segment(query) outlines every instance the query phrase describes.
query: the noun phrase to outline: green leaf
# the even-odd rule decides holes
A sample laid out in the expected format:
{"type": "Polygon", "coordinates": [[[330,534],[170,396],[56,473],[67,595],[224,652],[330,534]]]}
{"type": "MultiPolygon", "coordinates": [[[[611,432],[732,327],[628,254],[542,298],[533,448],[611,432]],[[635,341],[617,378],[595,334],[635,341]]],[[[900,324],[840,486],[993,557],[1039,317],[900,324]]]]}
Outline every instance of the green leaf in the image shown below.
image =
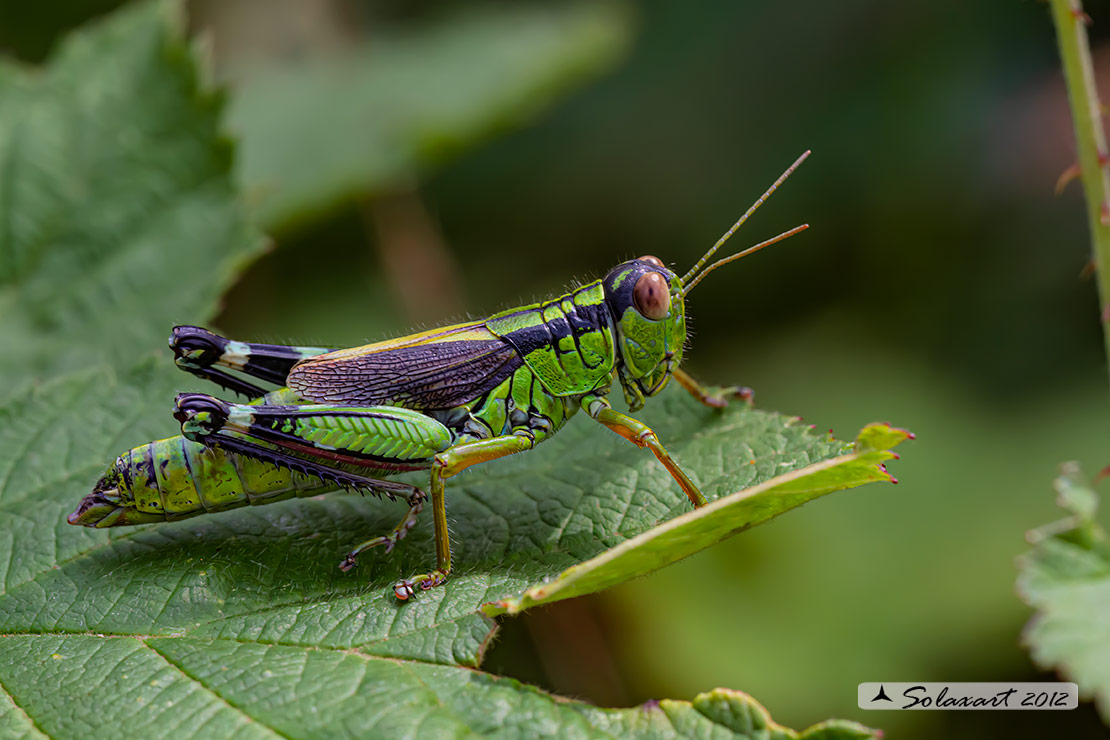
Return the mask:
{"type": "MultiPolygon", "coordinates": [[[[665,394],[649,415],[711,497],[753,481],[755,490],[719,499],[712,517],[687,512],[654,534],[649,528],[688,509],[683,495],[652,457],[582,419],[526,457],[489,464],[451,489],[450,504],[458,568],[450,583],[402,605],[389,593],[390,581],[429,564],[434,550],[426,518],[390,557],[366,558],[354,573],[344,574],[335,566],[353,542],[391,526],[401,507],[341,494],[247,509],[168,524],[97,531],[67,526],[63,520],[115,452],[173,430],[163,406],[174,378],[172,363],[157,360],[117,380],[107,369],[50,382],[0,411],[0,571],[5,573],[0,615],[0,681],[21,709],[57,738],[75,736],[78,719],[55,708],[94,674],[116,688],[98,700],[126,705],[136,721],[183,733],[155,701],[180,703],[209,723],[201,737],[221,737],[271,726],[285,736],[333,735],[334,725],[302,724],[306,717],[356,717],[376,727],[404,733],[417,721],[483,731],[473,704],[550,721],[552,727],[667,737],[664,728],[689,722],[693,732],[707,720],[697,703],[665,702],[644,717],[641,710],[610,711],[559,701],[513,682],[474,672],[495,625],[479,608],[486,601],[519,602],[527,589],[592,555],[600,563],[559,577],[579,593],[656,568],[676,556],[664,542],[684,553],[832,489],[886,477],[875,463],[890,455],[815,436],[793,419],[740,406],[721,413],[702,408],[679,391],[665,394]],[[632,542],[652,556],[625,562],[605,548],[632,542]],[[767,482],[774,473],[801,464],[803,468],[767,482]],[[690,543],[669,539],[674,531],[689,533],[690,543]]],[[[739,699],[732,713],[760,722],[764,711],[739,699]]],[[[91,705],[81,721],[114,713],[91,705]]]]}
{"type": "Polygon", "coordinates": [[[1036,663],[1043,668],[1056,670],[1079,686],[1081,696],[1094,699],[1104,719],[1110,722],[1110,540],[1096,519],[1098,495],[1084,478],[1075,463],[1067,463],[1055,485],[1058,495],[1057,503],[1070,514],[1065,519],[1030,532],[1027,536],[1035,548],[1019,560],[1018,593],[1036,612],[1025,631],[1024,639],[1036,663]]]}
{"type": "MultiPolygon", "coordinates": [[[[364,557],[355,573],[342,573],[336,565],[352,544],[392,527],[401,507],[351,496],[318,497],[159,525],[99,530],[69,526],[64,519],[118,452],[179,431],[167,408],[174,391],[194,383],[162,355],[132,364],[126,350],[158,344],[170,320],[199,320],[236,263],[259,243],[244,223],[227,175],[228,148],[217,136],[218,104],[200,88],[170,5],[139,3],[69,40],[53,64],[38,77],[0,66],[0,107],[12,114],[15,99],[54,112],[0,118],[36,122],[4,130],[7,164],[34,171],[0,181],[12,206],[5,227],[4,341],[26,342],[26,362],[4,366],[16,383],[72,365],[83,352],[85,369],[44,380],[0,404],[0,736],[67,738],[228,738],[515,736],[793,738],[747,695],[719,689],[686,702],[666,700],[634,709],[605,709],[563,699],[476,670],[496,626],[483,604],[521,604],[549,580],[561,589],[547,600],[590,591],[646,571],[823,493],[889,476],[876,467],[901,434],[887,427],[870,427],[854,448],[812,433],[795,419],[740,406],[716,413],[672,388],[643,414],[712,499],[714,516],[686,514],[689,503],[655,460],[583,417],[533,453],[484,466],[452,481],[450,503],[456,571],[447,585],[400,604],[387,586],[398,577],[428,568],[435,550],[427,517],[390,556],[364,557]],[[90,131],[107,139],[88,156],[108,158],[92,167],[75,161],[76,180],[55,177],[50,152],[85,153],[72,139],[90,131]],[[195,188],[174,172],[189,151],[199,159],[195,188]],[[71,214],[50,198],[95,184],[65,202],[79,213],[71,214]],[[120,96],[120,89],[151,96],[150,109],[120,96]],[[105,306],[73,302],[98,291],[105,306]],[[626,559],[609,550],[620,548],[650,557],[626,559]],[[55,121],[67,111],[86,125],[55,121]],[[137,202],[146,213],[122,218],[137,202]],[[160,151],[146,151],[157,129],[160,151]],[[217,242],[189,247],[194,236],[217,242]],[[61,228],[65,238],[38,233],[61,228]],[[108,338],[123,317],[127,328],[108,338]],[[136,223],[144,236],[129,241],[136,223]]],[[[806,738],[872,737],[870,729],[832,721],[809,728],[806,738]]]]}
{"type": "Polygon", "coordinates": [[[454,479],[449,495],[456,569],[448,586],[423,594],[412,604],[398,605],[388,587],[395,579],[429,566],[434,548],[430,523],[426,517],[390,557],[366,557],[354,574],[343,574],[334,566],[354,542],[391,527],[401,508],[346,495],[241,510],[167,525],[100,530],[69,527],[63,520],[116,452],[176,431],[165,407],[176,377],[171,362],[150,362],[117,381],[109,370],[90,372],[56,381],[0,410],[0,508],[24,524],[10,530],[0,607],[0,631],[91,631],[120,634],[178,634],[189,630],[207,636],[360,649],[378,655],[477,666],[492,624],[478,611],[484,602],[503,602],[487,612],[517,611],[528,603],[587,593],[655,569],[829,491],[890,477],[876,466],[889,451],[850,451],[842,442],[816,436],[790,418],[741,406],[721,413],[699,406],[679,390],[665,393],[645,414],[709,496],[754,486],[691,513],[685,497],[651,455],[628,445],[584,417],[536,450],[454,479]],[[76,598],[86,584],[95,584],[96,598],[76,598]]]}
{"type": "Polygon", "coordinates": [[[170,4],[134,6],[103,24],[67,39],[44,70],[28,70],[0,62],[0,348],[0,385],[8,391],[28,377],[42,378],[60,371],[102,363],[121,368],[133,366],[136,353],[162,344],[172,322],[194,320],[211,314],[237,267],[260,249],[263,240],[248,228],[231,185],[231,146],[219,135],[220,95],[202,85],[191,51],[180,38],[181,19],[170,4]]]}
{"type": "MultiPolygon", "coordinates": [[[[519,682],[461,668],[383,659],[339,651],[187,638],[100,638],[89,636],[4,636],[5,653],[17,659],[4,673],[4,688],[50,737],[116,738],[124,725],[130,737],[279,738],[405,737],[450,738],[484,737],[651,738],[717,737],[786,740],[799,735],[772,722],[765,709],[745,694],[720,689],[696,697],[693,702],[665,701],[632,709],[608,710],[573,701],[560,700],[519,682]]],[[[856,723],[835,722],[816,726],[802,735],[807,740],[843,740],[876,736],[856,723]]]]}
{"type": "Polygon", "coordinates": [[[296,59],[245,78],[228,111],[231,126],[243,139],[240,174],[262,224],[272,229],[284,227],[357,196],[407,184],[429,167],[496,132],[528,122],[560,96],[615,63],[629,42],[630,15],[623,4],[608,2],[473,8],[414,31],[380,30],[364,48],[325,58],[296,59]]]}
{"type": "Polygon", "coordinates": [[[515,613],[537,605],[596,592],[678,561],[731,535],[762,523],[820,496],[869,482],[893,480],[881,463],[896,456],[888,449],[913,435],[884,424],[873,424],[861,431],[853,451],[776,477],[742,491],[721,498],[704,507],[678,516],[563,572],[555,579],[530,588],[520,596],[501,600],[484,608],[487,614],[515,613]],[[877,442],[885,447],[871,447],[877,442]]]}

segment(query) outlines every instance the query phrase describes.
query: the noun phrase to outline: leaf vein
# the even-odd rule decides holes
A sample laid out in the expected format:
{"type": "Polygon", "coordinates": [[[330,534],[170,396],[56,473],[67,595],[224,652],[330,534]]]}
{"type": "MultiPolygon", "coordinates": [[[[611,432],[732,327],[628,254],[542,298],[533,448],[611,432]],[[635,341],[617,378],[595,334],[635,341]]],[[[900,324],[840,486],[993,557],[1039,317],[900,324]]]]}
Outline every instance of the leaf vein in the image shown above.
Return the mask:
{"type": "Polygon", "coordinates": [[[229,700],[221,694],[207,685],[202,679],[192,674],[186,669],[143,639],[138,639],[142,645],[178,671],[188,679],[196,684],[246,720],[270,732],[277,738],[282,738],[286,740],[293,740],[292,737],[267,724],[257,717],[253,716],[242,707],[229,700]]]}
{"type": "Polygon", "coordinates": [[[20,704],[4,684],[2,678],[0,678],[0,690],[8,698],[12,705],[27,721],[36,733],[40,734],[43,738],[49,738],[49,735],[27,711],[20,704]]]}

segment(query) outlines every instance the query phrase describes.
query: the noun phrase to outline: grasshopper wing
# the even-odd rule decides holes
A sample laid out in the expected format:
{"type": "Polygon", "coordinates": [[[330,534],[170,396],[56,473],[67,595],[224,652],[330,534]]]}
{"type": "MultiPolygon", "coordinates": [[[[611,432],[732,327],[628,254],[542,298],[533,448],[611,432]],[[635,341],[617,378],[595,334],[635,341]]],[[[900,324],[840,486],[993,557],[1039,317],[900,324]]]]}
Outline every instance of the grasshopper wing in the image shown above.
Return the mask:
{"type": "Polygon", "coordinates": [[[453,408],[478,398],[501,383],[524,363],[513,346],[488,330],[482,322],[472,322],[433,330],[356,348],[341,350],[306,359],[295,366],[287,378],[287,385],[305,399],[313,402],[360,406],[395,405],[418,410],[439,410],[453,408]]]}

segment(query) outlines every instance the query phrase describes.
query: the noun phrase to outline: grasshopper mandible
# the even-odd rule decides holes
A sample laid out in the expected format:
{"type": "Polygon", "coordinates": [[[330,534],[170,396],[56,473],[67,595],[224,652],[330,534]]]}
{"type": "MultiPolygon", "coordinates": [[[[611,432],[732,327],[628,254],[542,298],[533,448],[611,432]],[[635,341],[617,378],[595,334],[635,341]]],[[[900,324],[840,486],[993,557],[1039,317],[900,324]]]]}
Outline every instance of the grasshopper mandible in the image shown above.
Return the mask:
{"type": "Polygon", "coordinates": [[[231,341],[196,326],[175,326],[169,342],[179,368],[254,400],[246,404],[229,403],[203,393],[178,394],[174,412],[184,435],[142,445],[121,455],[67,519],[73,525],[109,527],[179,519],[203,513],[321,493],[335,485],[408,501],[409,510],[391,533],[360,543],[339,564],[350,571],[360,553],[380,545],[389,553],[413,526],[430,495],[433,512],[437,560],[435,569],[397,582],[392,589],[401,601],[444,583],[452,567],[445,501],[446,480],[472,465],[531,449],[558,431],[578,410],[659,459],[696,508],[707,501],[645,423],[611,408],[607,396],[617,379],[632,413],[674,378],[701,403],[722,408],[730,397],[751,398],[747,388],[708,389],[679,368],[687,338],[684,300],[694,286],[714,269],[808,228],[804,224],[705,267],[709,259],[810,153],[800,156],[682,278],[654,255],[620,263],[603,278],[544,302],[499,312],[489,317],[351,349],[278,346],[231,341]],[[387,478],[395,473],[431,469],[428,491],[387,478]],[[267,393],[254,380],[285,387],[267,393]]]}

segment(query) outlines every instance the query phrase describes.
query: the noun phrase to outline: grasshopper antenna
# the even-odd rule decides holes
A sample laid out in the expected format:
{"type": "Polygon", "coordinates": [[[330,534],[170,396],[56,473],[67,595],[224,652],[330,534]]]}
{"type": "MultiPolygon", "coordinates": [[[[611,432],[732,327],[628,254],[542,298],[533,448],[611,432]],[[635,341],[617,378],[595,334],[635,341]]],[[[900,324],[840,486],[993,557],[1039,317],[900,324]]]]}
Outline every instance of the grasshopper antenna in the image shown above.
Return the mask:
{"type": "Polygon", "coordinates": [[[705,264],[736,231],[807,158],[811,154],[811,150],[806,150],[782,173],[759,199],[754,203],[749,208],[732,227],[728,229],[708,251],[680,281],[683,286],[681,295],[685,296],[705,275],[722,265],[782,240],[805,229],[808,225],[799,226],[771,239],[754,246],[728,258],[715,262],[699,274],[705,264]]]}
{"type": "Polygon", "coordinates": [[[688,286],[683,286],[682,295],[686,296],[704,277],[717,268],[746,256],[803,231],[808,228],[809,224],[801,224],[768,240],[764,241],[735,254],[717,261],[700,273],[688,286]]]}

